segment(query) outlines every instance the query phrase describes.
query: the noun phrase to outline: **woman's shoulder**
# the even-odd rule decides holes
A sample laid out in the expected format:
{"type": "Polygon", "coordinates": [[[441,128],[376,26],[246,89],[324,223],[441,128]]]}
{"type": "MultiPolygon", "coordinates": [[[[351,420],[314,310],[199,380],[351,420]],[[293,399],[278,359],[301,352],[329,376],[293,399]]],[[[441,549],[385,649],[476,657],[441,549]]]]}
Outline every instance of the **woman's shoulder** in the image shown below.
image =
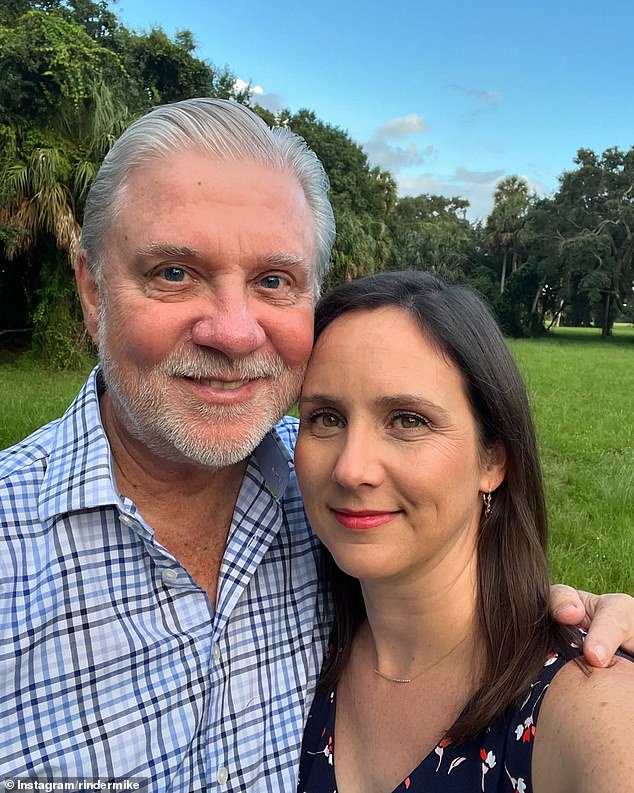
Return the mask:
{"type": "Polygon", "coordinates": [[[634,659],[624,656],[616,658],[611,667],[604,669],[590,669],[579,659],[568,661],[555,675],[544,697],[533,755],[533,781],[534,793],[567,793],[567,791],[599,793],[627,788],[634,776],[634,754],[631,750],[634,734],[634,659]]]}

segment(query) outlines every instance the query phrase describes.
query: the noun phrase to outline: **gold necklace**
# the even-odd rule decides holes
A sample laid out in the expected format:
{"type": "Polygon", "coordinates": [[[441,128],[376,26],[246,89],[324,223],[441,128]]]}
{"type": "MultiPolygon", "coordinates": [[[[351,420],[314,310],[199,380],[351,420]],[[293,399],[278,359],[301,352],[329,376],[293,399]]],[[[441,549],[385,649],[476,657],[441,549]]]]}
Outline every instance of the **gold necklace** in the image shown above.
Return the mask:
{"type": "MultiPolygon", "coordinates": [[[[455,645],[448,651],[433,662],[418,672],[411,678],[392,677],[382,672],[375,665],[373,670],[376,675],[390,682],[402,684],[409,684],[439,664],[446,659],[468,638],[465,636],[455,645]]],[[[376,647],[375,649],[375,658],[376,656],[376,647]]]]}

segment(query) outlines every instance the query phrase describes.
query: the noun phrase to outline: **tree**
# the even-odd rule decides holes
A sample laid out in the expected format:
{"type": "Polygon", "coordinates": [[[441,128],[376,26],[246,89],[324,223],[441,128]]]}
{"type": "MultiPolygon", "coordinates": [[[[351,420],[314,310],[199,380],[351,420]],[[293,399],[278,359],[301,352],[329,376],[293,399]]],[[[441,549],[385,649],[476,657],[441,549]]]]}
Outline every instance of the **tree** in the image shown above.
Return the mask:
{"type": "MultiPolygon", "coordinates": [[[[0,279],[29,299],[20,299],[24,326],[27,312],[33,317],[37,338],[42,340],[56,338],[46,318],[57,316],[56,299],[63,308],[66,339],[58,358],[68,357],[74,316],[79,317],[71,286],[72,272],[69,263],[77,246],[84,199],[107,150],[132,120],[158,102],[174,101],[195,95],[246,97],[234,90],[234,77],[227,69],[217,70],[194,55],[195,43],[190,32],[181,30],[173,40],[157,28],[146,34],[134,34],[121,25],[106,3],[87,0],[10,0],[0,11],[0,178],[0,279]]],[[[0,289],[0,301],[12,300],[6,289],[0,289]]]]}
{"type": "Polygon", "coordinates": [[[173,40],[158,26],[147,32],[138,34],[120,25],[116,30],[109,45],[117,54],[132,80],[135,90],[133,106],[139,115],[156,105],[179,101],[191,97],[204,96],[222,98],[235,98],[241,101],[246,97],[246,92],[235,89],[235,75],[227,69],[217,69],[194,55],[196,44],[192,33],[187,30],[178,31],[173,40]]]}
{"type": "Polygon", "coordinates": [[[337,237],[332,256],[333,265],[324,285],[326,291],[341,282],[383,269],[389,257],[391,241],[387,220],[396,201],[396,184],[388,172],[370,167],[365,152],[343,130],[322,121],[311,111],[303,109],[294,114],[286,112],[274,117],[263,115],[266,121],[287,125],[303,138],[320,159],[330,179],[330,197],[337,226],[337,237]]]}
{"type": "Polygon", "coordinates": [[[596,322],[602,329],[603,337],[609,335],[615,317],[631,294],[634,281],[634,146],[627,153],[615,148],[608,149],[599,156],[587,149],[579,149],[575,161],[579,168],[562,174],[556,200],[559,230],[568,270],[579,294],[585,296],[596,322]]]}
{"type": "Polygon", "coordinates": [[[389,220],[393,241],[389,264],[391,269],[407,269],[428,270],[445,276],[452,280],[463,280],[465,276],[465,267],[473,256],[475,237],[473,229],[464,216],[469,202],[456,197],[448,198],[443,196],[422,194],[416,197],[405,197],[398,200],[389,220]]]}
{"type": "Polygon", "coordinates": [[[516,176],[510,176],[498,182],[494,195],[494,207],[487,221],[486,227],[487,233],[486,237],[487,245],[492,256],[496,259],[501,259],[500,288],[500,294],[504,293],[506,281],[509,255],[511,259],[511,272],[515,272],[521,263],[520,244],[523,238],[529,204],[528,187],[526,181],[516,176]]]}

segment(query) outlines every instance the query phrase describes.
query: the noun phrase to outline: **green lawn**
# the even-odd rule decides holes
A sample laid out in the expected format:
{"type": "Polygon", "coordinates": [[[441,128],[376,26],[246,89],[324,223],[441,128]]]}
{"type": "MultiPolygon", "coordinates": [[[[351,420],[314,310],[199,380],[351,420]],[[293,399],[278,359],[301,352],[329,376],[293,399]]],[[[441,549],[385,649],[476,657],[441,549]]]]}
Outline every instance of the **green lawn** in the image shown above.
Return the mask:
{"type": "MultiPolygon", "coordinates": [[[[625,325],[616,327],[614,337],[604,343],[595,329],[560,329],[544,340],[514,340],[509,343],[527,382],[537,424],[546,481],[551,522],[552,578],[595,591],[634,591],[634,327],[625,325]]],[[[48,371],[25,357],[14,359],[0,355],[0,449],[19,439],[48,420],[61,414],[83,382],[86,373],[63,373],[48,371]]]]}
{"type": "Polygon", "coordinates": [[[24,437],[43,424],[63,413],[83,383],[87,372],[61,372],[47,369],[33,362],[27,354],[19,358],[0,353],[0,449],[24,437]]]}
{"type": "Polygon", "coordinates": [[[551,567],[553,579],[600,591],[613,590],[634,592],[634,329],[630,326],[617,326],[613,339],[603,342],[595,329],[562,329],[546,340],[513,340],[510,345],[527,383],[537,425],[547,491],[551,528],[551,567]]]}

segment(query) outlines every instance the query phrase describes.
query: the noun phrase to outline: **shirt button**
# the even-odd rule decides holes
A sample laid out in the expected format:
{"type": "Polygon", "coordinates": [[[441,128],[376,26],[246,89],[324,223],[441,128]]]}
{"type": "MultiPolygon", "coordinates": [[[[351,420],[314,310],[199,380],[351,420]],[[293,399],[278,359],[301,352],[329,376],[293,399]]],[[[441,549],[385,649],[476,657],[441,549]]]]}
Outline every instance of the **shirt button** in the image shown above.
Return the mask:
{"type": "Polygon", "coordinates": [[[229,775],[228,769],[225,767],[220,767],[217,773],[217,780],[218,784],[223,785],[227,782],[229,775]]]}
{"type": "Polygon", "coordinates": [[[213,651],[213,658],[215,662],[219,661],[220,657],[220,649],[218,645],[219,644],[214,644],[213,651]]]}
{"type": "Polygon", "coordinates": [[[125,525],[127,526],[131,526],[134,522],[132,518],[127,515],[120,515],[120,522],[125,525]]]}
{"type": "Polygon", "coordinates": [[[162,571],[162,578],[165,584],[169,584],[173,583],[177,580],[179,575],[177,569],[169,568],[162,571]]]}

